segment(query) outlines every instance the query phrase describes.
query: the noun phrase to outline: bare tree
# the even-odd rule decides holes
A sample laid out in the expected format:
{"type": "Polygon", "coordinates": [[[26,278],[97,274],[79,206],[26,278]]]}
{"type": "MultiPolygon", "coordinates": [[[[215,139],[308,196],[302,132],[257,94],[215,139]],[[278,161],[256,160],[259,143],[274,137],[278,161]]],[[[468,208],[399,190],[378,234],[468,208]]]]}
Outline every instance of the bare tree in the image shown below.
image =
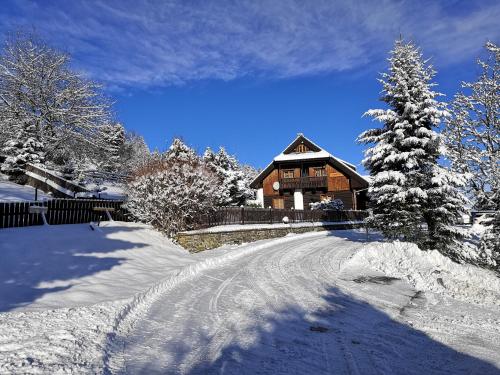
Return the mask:
{"type": "Polygon", "coordinates": [[[445,132],[445,138],[447,142],[448,156],[454,169],[461,173],[466,173],[470,176],[468,188],[478,208],[493,208],[500,209],[500,199],[499,195],[500,185],[500,48],[492,43],[487,43],[486,48],[490,54],[487,61],[477,60],[482,72],[476,81],[471,83],[467,82],[462,83],[462,87],[467,92],[457,94],[452,105],[452,116],[447,122],[445,132]]]}
{"type": "Polygon", "coordinates": [[[23,146],[27,139],[34,141],[39,147],[35,152],[39,154],[39,161],[44,159],[56,164],[63,165],[69,161],[82,160],[99,154],[94,151],[104,146],[100,130],[102,125],[111,123],[110,102],[103,96],[100,86],[72,70],[69,65],[70,61],[69,55],[50,47],[43,41],[33,34],[18,33],[8,39],[0,56],[0,133],[10,141],[10,146],[5,150],[12,162],[20,162],[13,160],[23,154],[23,146]]]}

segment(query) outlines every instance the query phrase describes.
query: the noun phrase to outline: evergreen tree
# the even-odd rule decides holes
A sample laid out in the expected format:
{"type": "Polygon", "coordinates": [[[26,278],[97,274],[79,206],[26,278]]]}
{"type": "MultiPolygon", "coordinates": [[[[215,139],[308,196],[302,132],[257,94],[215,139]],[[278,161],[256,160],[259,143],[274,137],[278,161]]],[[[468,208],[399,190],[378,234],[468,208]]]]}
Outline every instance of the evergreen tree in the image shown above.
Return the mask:
{"type": "Polygon", "coordinates": [[[123,163],[121,167],[123,173],[127,174],[134,170],[139,168],[147,164],[151,158],[151,154],[149,149],[143,137],[135,133],[131,132],[126,132],[125,137],[125,143],[123,147],[122,154],[123,163]]]}
{"type": "Polygon", "coordinates": [[[435,130],[443,117],[447,115],[443,104],[436,100],[440,94],[431,89],[435,85],[431,81],[435,73],[431,66],[424,60],[420,51],[413,43],[407,43],[400,39],[396,43],[389,59],[389,72],[382,74],[383,95],[381,100],[388,104],[388,109],[369,110],[366,114],[381,122],[382,127],[366,131],[359,136],[360,143],[373,144],[365,153],[364,165],[369,170],[372,177],[369,194],[372,203],[373,213],[369,224],[380,230],[389,238],[398,238],[418,243],[425,247],[433,247],[445,252],[459,235],[453,228],[453,224],[460,215],[464,199],[456,189],[462,179],[448,172],[438,164],[442,141],[441,137],[435,130]],[[421,224],[426,222],[428,229],[427,234],[421,224]]]}
{"type": "Polygon", "coordinates": [[[8,141],[6,143],[2,150],[2,153],[8,156],[0,168],[2,172],[9,175],[12,180],[19,182],[23,182],[21,178],[27,163],[35,163],[33,164],[43,163],[45,155],[43,144],[33,125],[25,124],[26,126],[22,128],[15,138],[8,141]]]}
{"type": "Polygon", "coordinates": [[[173,142],[169,148],[164,154],[163,158],[167,161],[175,161],[194,162],[200,159],[195,150],[191,148],[187,145],[179,138],[174,138],[173,142]]]}
{"type": "Polygon", "coordinates": [[[126,139],[125,136],[125,129],[121,124],[118,123],[114,124],[109,124],[101,127],[101,131],[105,146],[104,151],[104,161],[103,170],[110,172],[117,172],[121,170],[123,161],[122,158],[126,139]]]}
{"type": "MultiPolygon", "coordinates": [[[[216,154],[208,147],[203,155],[203,159],[208,168],[215,173],[219,180],[220,188],[217,201],[219,206],[236,205],[243,205],[247,199],[252,198],[253,194],[249,188],[248,176],[247,176],[235,157],[227,153],[222,146],[216,154]]],[[[245,167],[247,171],[248,173],[248,167],[245,167]]]]}
{"type": "Polygon", "coordinates": [[[482,71],[476,82],[468,83],[462,83],[462,87],[468,94],[463,92],[456,95],[452,105],[452,115],[446,123],[445,136],[449,157],[452,167],[455,171],[469,175],[467,187],[477,209],[500,209],[494,198],[494,193],[500,189],[500,48],[492,43],[487,43],[486,48],[489,53],[488,61],[477,61],[482,71]]]}

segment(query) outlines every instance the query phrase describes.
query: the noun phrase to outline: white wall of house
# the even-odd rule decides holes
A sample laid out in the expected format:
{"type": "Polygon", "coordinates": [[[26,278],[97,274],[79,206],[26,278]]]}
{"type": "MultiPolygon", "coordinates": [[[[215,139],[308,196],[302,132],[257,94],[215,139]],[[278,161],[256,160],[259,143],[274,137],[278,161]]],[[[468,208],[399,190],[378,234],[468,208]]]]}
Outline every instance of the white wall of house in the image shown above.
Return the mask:
{"type": "Polygon", "coordinates": [[[302,210],[304,209],[304,205],[303,194],[301,189],[296,189],[294,192],[294,209],[298,210],[302,210]]]}
{"type": "Polygon", "coordinates": [[[256,203],[257,203],[262,207],[264,207],[264,197],[263,188],[259,188],[257,191],[256,198],[256,203]]]}

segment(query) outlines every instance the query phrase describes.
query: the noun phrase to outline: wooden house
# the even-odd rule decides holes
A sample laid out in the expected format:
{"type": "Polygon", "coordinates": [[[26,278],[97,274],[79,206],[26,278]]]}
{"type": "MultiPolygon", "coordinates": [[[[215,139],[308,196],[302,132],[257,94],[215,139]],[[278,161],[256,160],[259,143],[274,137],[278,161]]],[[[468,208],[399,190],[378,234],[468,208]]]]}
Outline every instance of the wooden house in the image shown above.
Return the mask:
{"type": "Polygon", "coordinates": [[[294,141],[265,168],[255,179],[250,186],[257,190],[257,201],[263,207],[270,207],[278,209],[310,209],[310,203],[322,201],[328,198],[343,200],[345,209],[361,210],[366,208],[368,180],[356,172],[355,166],[330,154],[307,138],[302,134],[298,134],[294,141]]]}

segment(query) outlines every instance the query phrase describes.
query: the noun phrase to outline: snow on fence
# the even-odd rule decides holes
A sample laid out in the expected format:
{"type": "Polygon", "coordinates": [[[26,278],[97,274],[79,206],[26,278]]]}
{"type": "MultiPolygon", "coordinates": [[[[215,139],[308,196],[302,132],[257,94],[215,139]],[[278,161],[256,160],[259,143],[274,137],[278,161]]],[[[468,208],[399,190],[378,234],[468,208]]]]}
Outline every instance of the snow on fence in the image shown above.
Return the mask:
{"type": "Polygon", "coordinates": [[[46,219],[49,225],[60,224],[67,224],[86,223],[99,220],[102,213],[94,211],[94,207],[104,207],[115,209],[110,213],[113,219],[119,221],[129,221],[126,210],[122,206],[124,201],[119,201],[88,199],[54,199],[45,201],[15,202],[0,202],[0,228],[20,227],[38,225],[43,225],[43,220],[40,214],[30,213],[29,206],[38,206],[47,207],[46,219]]]}
{"type": "Polygon", "coordinates": [[[262,224],[283,223],[283,218],[287,217],[289,223],[312,222],[334,222],[363,221],[368,215],[368,211],[354,210],[335,211],[333,210],[299,210],[254,208],[248,207],[224,207],[218,209],[214,212],[202,218],[201,227],[209,227],[221,225],[240,224],[262,224]]]}

